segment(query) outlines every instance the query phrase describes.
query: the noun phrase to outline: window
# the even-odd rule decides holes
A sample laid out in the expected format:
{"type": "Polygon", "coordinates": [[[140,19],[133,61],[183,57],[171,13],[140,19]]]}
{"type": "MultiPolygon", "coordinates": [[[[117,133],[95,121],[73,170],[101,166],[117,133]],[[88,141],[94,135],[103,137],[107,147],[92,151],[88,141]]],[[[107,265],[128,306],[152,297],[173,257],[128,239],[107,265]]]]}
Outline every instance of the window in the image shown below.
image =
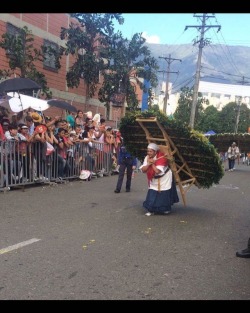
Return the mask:
{"type": "Polygon", "coordinates": [[[7,32],[9,35],[16,36],[22,36],[23,34],[23,30],[9,23],[7,23],[7,32]]]}
{"type": "Polygon", "coordinates": [[[43,62],[44,68],[52,71],[57,72],[56,61],[55,53],[58,53],[59,51],[59,46],[55,43],[48,40],[44,40],[44,45],[45,51],[44,56],[45,58],[43,62]]]}
{"type": "Polygon", "coordinates": [[[218,93],[213,93],[212,92],[211,97],[217,98],[220,98],[221,95],[218,93]]]}
{"type": "Polygon", "coordinates": [[[202,97],[208,97],[208,92],[202,92],[202,97]]]}
{"type": "Polygon", "coordinates": [[[6,55],[11,58],[11,54],[13,57],[15,50],[15,46],[17,42],[16,42],[19,37],[21,39],[23,44],[23,48],[26,48],[24,47],[25,41],[24,43],[25,37],[25,35],[24,30],[17,27],[9,23],[8,22],[6,27],[8,36],[13,36],[15,40],[12,40],[12,44],[10,48],[6,50],[6,55]]]}

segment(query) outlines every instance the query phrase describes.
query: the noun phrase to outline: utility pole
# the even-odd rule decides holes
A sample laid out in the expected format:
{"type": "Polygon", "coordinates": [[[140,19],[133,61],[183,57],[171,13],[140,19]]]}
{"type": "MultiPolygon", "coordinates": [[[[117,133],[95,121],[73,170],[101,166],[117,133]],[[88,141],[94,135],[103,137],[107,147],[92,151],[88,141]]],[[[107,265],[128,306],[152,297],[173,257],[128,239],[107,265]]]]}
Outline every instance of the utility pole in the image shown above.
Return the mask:
{"type": "MultiPolygon", "coordinates": [[[[234,132],[236,135],[238,131],[238,127],[240,116],[240,112],[242,101],[242,99],[243,101],[242,96],[237,96],[238,100],[237,98],[238,102],[237,100],[238,104],[237,102],[237,110],[236,119],[234,132]]],[[[247,84],[248,82],[245,81],[245,76],[243,76],[241,81],[238,82],[241,83],[243,85],[247,84]]]]}
{"type": "Polygon", "coordinates": [[[202,25],[193,25],[187,26],[185,27],[185,31],[189,28],[197,28],[200,33],[200,39],[195,41],[194,40],[194,45],[198,43],[199,43],[199,50],[197,64],[195,79],[195,82],[193,94],[193,99],[191,111],[189,127],[194,128],[194,124],[196,109],[198,96],[198,92],[200,76],[201,64],[202,50],[206,45],[210,43],[210,40],[206,39],[204,39],[204,36],[205,32],[211,28],[217,27],[218,29],[217,33],[218,32],[220,31],[221,27],[220,25],[211,25],[207,26],[206,24],[206,20],[213,17],[214,19],[214,13],[213,15],[209,15],[206,13],[201,14],[203,15],[198,15],[194,14],[193,16],[195,17],[202,18],[202,25]]]}
{"type": "Polygon", "coordinates": [[[240,111],[242,100],[242,96],[238,96],[237,112],[236,118],[235,127],[234,133],[237,134],[238,130],[239,119],[240,115],[240,111]]]}
{"type": "Polygon", "coordinates": [[[169,83],[169,79],[170,73],[180,73],[178,72],[171,72],[170,69],[170,64],[174,61],[178,61],[182,62],[182,60],[178,59],[171,58],[171,54],[169,54],[169,57],[158,57],[166,60],[167,62],[167,71],[158,71],[161,72],[166,72],[167,74],[166,87],[164,101],[163,111],[167,116],[167,102],[169,98],[169,89],[168,87],[169,83]]]}
{"type": "Polygon", "coordinates": [[[249,84],[249,82],[247,81],[245,81],[245,76],[242,76],[242,80],[241,81],[237,81],[237,82],[242,84],[243,85],[249,84]]]}

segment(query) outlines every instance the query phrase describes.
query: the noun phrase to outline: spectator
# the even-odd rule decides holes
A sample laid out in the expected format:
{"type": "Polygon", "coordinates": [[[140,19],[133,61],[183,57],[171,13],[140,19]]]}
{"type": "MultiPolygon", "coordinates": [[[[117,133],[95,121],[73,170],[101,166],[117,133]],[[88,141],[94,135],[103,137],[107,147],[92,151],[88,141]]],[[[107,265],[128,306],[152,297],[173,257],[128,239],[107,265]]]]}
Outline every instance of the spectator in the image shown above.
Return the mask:
{"type": "Polygon", "coordinates": [[[229,167],[228,171],[234,171],[235,164],[235,160],[238,158],[239,154],[239,149],[234,141],[231,146],[228,149],[228,163],[229,167]]]}
{"type": "Polygon", "coordinates": [[[136,168],[136,158],[129,153],[126,149],[124,145],[120,147],[120,149],[118,159],[119,170],[119,174],[116,186],[115,193],[120,193],[125,173],[125,171],[127,171],[126,176],[127,174],[126,187],[126,192],[130,192],[131,188],[131,182],[133,170],[136,168]]]}

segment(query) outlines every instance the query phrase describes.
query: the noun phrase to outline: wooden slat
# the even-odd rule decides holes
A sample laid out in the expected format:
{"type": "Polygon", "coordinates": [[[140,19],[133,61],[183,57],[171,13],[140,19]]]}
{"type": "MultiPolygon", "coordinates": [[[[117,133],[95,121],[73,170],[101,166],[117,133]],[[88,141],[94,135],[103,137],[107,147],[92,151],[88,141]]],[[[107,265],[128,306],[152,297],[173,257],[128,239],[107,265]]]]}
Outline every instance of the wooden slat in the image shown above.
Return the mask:
{"type": "Polygon", "coordinates": [[[195,184],[199,187],[196,179],[193,175],[191,170],[185,161],[183,157],[179,152],[178,148],[171,139],[168,135],[167,132],[159,122],[156,117],[152,118],[145,118],[147,119],[139,118],[135,119],[141,127],[145,132],[148,143],[153,142],[165,142],[165,146],[160,145],[158,146],[165,149],[167,155],[171,157],[172,161],[169,162],[169,165],[174,175],[175,180],[180,190],[181,195],[184,206],[186,206],[186,197],[187,187],[184,191],[183,185],[189,182],[191,188],[191,185],[195,184]],[[149,126],[145,123],[150,123],[152,126],[153,122],[161,132],[162,137],[156,137],[151,135],[150,131],[154,131],[155,134],[155,128],[149,126]],[[191,178],[186,180],[182,182],[179,174],[182,170],[186,175],[191,178]],[[177,165],[174,160],[175,153],[182,162],[182,166],[177,165]]]}

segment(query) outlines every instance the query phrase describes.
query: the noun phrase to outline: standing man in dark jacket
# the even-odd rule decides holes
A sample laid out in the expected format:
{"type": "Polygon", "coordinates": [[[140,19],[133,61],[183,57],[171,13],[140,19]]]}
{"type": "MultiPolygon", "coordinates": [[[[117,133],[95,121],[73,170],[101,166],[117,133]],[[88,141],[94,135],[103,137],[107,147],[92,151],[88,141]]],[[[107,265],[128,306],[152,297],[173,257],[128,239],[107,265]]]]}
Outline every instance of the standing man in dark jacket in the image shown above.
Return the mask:
{"type": "Polygon", "coordinates": [[[131,186],[131,182],[133,170],[137,169],[136,168],[137,162],[136,158],[131,155],[126,149],[124,145],[123,144],[120,148],[118,157],[119,173],[118,179],[115,191],[113,192],[117,193],[121,193],[120,192],[124,178],[125,170],[127,170],[126,191],[126,192],[130,192],[131,186]]]}

